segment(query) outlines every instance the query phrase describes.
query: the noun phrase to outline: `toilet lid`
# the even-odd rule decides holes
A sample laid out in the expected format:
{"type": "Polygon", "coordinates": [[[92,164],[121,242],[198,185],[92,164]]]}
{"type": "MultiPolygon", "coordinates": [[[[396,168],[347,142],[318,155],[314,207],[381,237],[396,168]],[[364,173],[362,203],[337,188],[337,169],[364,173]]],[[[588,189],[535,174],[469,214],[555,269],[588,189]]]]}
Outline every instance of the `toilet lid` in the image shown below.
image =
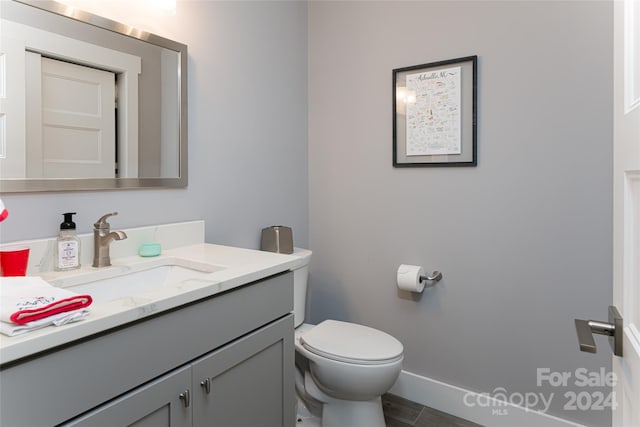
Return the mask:
{"type": "Polygon", "coordinates": [[[392,336],[376,329],[357,324],[333,320],[325,320],[300,337],[300,343],[308,350],[318,355],[343,362],[361,364],[380,364],[394,361],[402,358],[403,348],[401,343],[392,336]]]}

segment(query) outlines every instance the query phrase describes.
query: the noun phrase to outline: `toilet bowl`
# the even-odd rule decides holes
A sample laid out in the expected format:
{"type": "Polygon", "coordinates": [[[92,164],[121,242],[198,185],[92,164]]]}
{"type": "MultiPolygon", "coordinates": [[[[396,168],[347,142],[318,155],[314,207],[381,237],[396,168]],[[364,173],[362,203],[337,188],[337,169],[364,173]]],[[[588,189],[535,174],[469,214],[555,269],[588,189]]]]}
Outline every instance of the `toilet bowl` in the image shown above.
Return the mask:
{"type": "Polygon", "coordinates": [[[381,396],[391,388],[397,379],[402,366],[403,356],[403,346],[398,340],[386,333],[363,325],[333,320],[325,320],[317,325],[303,324],[309,262],[312,251],[295,248],[293,255],[298,257],[301,261],[298,267],[294,269],[294,297],[296,369],[296,391],[300,405],[321,417],[321,426],[326,427],[385,427],[381,401],[381,396]]]}

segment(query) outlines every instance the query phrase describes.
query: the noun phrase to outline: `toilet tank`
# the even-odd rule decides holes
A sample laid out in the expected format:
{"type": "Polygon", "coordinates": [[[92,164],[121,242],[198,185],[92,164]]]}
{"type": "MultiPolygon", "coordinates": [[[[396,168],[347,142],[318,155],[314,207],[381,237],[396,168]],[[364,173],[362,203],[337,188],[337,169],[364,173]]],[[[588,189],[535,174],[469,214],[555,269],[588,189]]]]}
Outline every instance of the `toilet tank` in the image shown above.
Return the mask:
{"type": "Polygon", "coordinates": [[[300,258],[300,263],[293,268],[294,276],[294,322],[296,328],[304,322],[306,306],[306,302],[308,279],[308,268],[312,251],[300,248],[295,248],[291,255],[300,258]]]}

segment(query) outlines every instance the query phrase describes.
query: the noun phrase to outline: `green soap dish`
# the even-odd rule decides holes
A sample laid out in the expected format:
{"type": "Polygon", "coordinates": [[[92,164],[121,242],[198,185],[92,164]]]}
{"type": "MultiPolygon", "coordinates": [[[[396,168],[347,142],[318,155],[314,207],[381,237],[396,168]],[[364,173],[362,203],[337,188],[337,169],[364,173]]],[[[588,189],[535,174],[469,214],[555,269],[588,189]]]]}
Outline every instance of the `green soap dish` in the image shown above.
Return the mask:
{"type": "Polygon", "coordinates": [[[139,252],[138,252],[141,257],[152,257],[157,256],[161,254],[161,247],[160,243],[143,243],[139,248],[139,252]]]}

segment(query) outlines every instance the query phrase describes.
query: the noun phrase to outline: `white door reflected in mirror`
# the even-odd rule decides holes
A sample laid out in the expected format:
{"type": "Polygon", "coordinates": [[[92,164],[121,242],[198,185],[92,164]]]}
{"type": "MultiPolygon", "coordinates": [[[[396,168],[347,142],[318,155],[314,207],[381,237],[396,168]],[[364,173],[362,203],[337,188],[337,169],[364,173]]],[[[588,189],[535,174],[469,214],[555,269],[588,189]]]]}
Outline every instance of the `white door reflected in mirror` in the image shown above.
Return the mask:
{"type": "Polygon", "coordinates": [[[115,106],[115,73],[44,57],[37,53],[27,52],[27,97],[26,106],[29,119],[27,123],[27,166],[26,177],[31,178],[113,178],[117,177],[115,126],[116,111],[115,106]]]}

